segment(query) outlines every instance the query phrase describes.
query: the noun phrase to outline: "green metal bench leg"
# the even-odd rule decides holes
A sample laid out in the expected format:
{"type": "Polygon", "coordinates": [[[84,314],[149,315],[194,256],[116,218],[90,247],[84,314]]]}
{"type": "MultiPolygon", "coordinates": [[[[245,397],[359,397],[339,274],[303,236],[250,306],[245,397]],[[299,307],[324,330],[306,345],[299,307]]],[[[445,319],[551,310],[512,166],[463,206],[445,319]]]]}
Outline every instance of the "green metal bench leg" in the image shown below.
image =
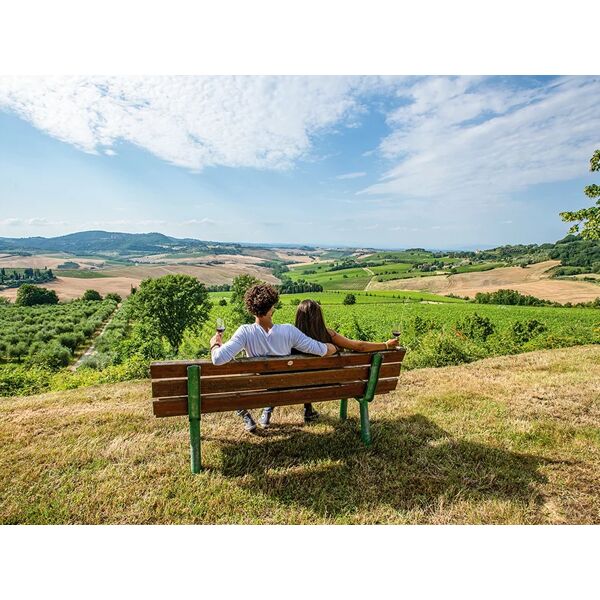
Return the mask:
{"type": "Polygon", "coordinates": [[[367,384],[365,394],[362,398],[356,398],[360,406],[361,430],[361,438],[366,446],[371,446],[371,436],[368,405],[373,399],[376,391],[379,375],[380,368],[383,360],[383,356],[380,352],[373,355],[373,356],[367,384]]]}
{"type": "Polygon", "coordinates": [[[369,416],[368,405],[368,401],[364,399],[360,399],[359,402],[360,408],[361,430],[361,438],[366,446],[371,446],[371,437],[369,416]]]}
{"type": "Polygon", "coordinates": [[[345,421],[347,418],[347,414],[348,400],[343,398],[340,402],[340,420],[345,421]]]}
{"type": "Polygon", "coordinates": [[[188,382],[188,410],[190,429],[190,455],[191,469],[192,473],[197,474],[201,472],[201,444],[200,431],[201,409],[200,382],[200,367],[197,365],[192,365],[187,368],[188,382]]]}

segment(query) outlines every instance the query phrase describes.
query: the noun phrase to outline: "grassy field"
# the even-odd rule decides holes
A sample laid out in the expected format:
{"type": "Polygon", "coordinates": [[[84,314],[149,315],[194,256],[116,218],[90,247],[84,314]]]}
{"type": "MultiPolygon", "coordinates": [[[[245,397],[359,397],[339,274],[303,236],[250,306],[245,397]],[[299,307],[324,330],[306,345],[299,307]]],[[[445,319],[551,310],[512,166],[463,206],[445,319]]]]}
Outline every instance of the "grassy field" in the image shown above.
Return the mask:
{"type": "Polygon", "coordinates": [[[494,358],[463,366],[403,372],[397,391],[377,398],[371,405],[373,447],[365,449],[358,438],[357,407],[352,405],[347,423],[337,421],[337,402],[318,404],[323,419],[311,426],[302,426],[300,406],[277,409],[272,430],[253,436],[244,432],[233,413],[211,414],[203,418],[203,473],[194,477],[189,471],[187,419],[183,418],[157,419],[151,415],[150,387],[147,381],[102,386],[0,401],[0,523],[263,523],[434,524],[501,523],[505,524],[600,523],[600,346],[589,346],[494,358]]]}

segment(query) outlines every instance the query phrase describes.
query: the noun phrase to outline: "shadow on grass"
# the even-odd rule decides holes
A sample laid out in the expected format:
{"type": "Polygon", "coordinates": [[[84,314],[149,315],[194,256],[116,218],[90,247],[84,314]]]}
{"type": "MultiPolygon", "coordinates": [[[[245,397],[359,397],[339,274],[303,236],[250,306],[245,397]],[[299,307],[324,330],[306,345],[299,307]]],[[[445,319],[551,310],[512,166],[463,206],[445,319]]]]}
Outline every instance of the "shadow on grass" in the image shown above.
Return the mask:
{"type": "Polygon", "coordinates": [[[468,441],[452,439],[448,433],[421,414],[407,418],[391,419],[377,419],[372,428],[373,446],[366,449],[360,440],[356,421],[323,420],[334,427],[334,432],[317,431],[310,427],[285,427],[273,432],[272,439],[262,444],[240,441],[234,443],[220,442],[222,454],[222,474],[229,477],[241,477],[240,485],[254,492],[261,493],[288,504],[303,507],[327,517],[348,515],[366,508],[374,510],[387,507],[401,511],[432,509],[442,503],[447,505],[460,500],[497,499],[539,504],[541,500],[536,491],[536,484],[546,481],[537,468],[544,459],[515,453],[468,441]]]}

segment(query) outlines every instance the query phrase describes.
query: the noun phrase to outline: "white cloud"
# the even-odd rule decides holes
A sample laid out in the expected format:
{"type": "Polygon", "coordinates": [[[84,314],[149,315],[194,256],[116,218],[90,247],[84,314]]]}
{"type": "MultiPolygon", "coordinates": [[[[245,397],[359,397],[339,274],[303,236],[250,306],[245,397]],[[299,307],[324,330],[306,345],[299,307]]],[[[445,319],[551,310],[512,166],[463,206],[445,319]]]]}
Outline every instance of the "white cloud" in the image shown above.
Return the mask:
{"type": "Polygon", "coordinates": [[[112,146],[119,141],[132,143],[173,164],[196,170],[215,165],[277,169],[289,168],[297,158],[309,156],[311,146],[311,136],[340,122],[351,124],[353,116],[364,110],[356,97],[368,90],[390,85],[389,81],[370,78],[333,77],[60,77],[52,78],[0,77],[0,107],[13,111],[43,131],[86,152],[113,155],[112,146]]]}
{"type": "Polygon", "coordinates": [[[337,176],[336,179],[341,180],[353,179],[363,177],[367,175],[367,173],[365,172],[351,172],[353,173],[348,173],[337,176]]]}
{"type": "Polygon", "coordinates": [[[182,225],[202,225],[206,224],[213,225],[217,222],[213,220],[208,218],[203,218],[201,219],[194,219],[188,220],[183,222],[182,225]]]}
{"type": "Polygon", "coordinates": [[[19,218],[12,218],[0,219],[0,226],[19,227],[31,226],[38,227],[44,227],[69,224],[64,221],[52,221],[44,217],[38,217],[36,218],[31,218],[27,219],[19,218]]]}
{"type": "Polygon", "coordinates": [[[364,189],[361,193],[389,195],[399,199],[410,198],[476,201],[502,196],[534,184],[566,180],[585,175],[590,155],[600,143],[600,78],[564,78],[525,89],[498,80],[464,77],[454,78],[440,77],[421,80],[400,90],[398,94],[401,105],[389,115],[388,122],[394,131],[380,143],[380,153],[396,163],[378,183],[364,189]]]}

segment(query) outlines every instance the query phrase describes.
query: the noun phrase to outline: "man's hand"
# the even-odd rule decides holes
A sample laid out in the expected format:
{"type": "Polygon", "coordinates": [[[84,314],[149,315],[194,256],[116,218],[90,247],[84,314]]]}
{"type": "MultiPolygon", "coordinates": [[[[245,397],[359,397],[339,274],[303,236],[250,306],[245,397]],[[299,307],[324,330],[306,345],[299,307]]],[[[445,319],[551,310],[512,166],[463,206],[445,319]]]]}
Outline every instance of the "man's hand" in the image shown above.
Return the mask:
{"type": "Polygon", "coordinates": [[[210,346],[212,351],[212,348],[215,344],[221,346],[223,343],[222,338],[222,334],[221,332],[217,332],[210,340],[210,346]]]}
{"type": "Polygon", "coordinates": [[[329,343],[326,344],[327,348],[327,351],[326,356],[332,355],[336,353],[338,351],[337,347],[333,344],[329,343]]]}
{"type": "Polygon", "coordinates": [[[400,342],[398,338],[394,338],[389,340],[386,342],[387,347],[390,349],[398,347],[400,342]]]}

